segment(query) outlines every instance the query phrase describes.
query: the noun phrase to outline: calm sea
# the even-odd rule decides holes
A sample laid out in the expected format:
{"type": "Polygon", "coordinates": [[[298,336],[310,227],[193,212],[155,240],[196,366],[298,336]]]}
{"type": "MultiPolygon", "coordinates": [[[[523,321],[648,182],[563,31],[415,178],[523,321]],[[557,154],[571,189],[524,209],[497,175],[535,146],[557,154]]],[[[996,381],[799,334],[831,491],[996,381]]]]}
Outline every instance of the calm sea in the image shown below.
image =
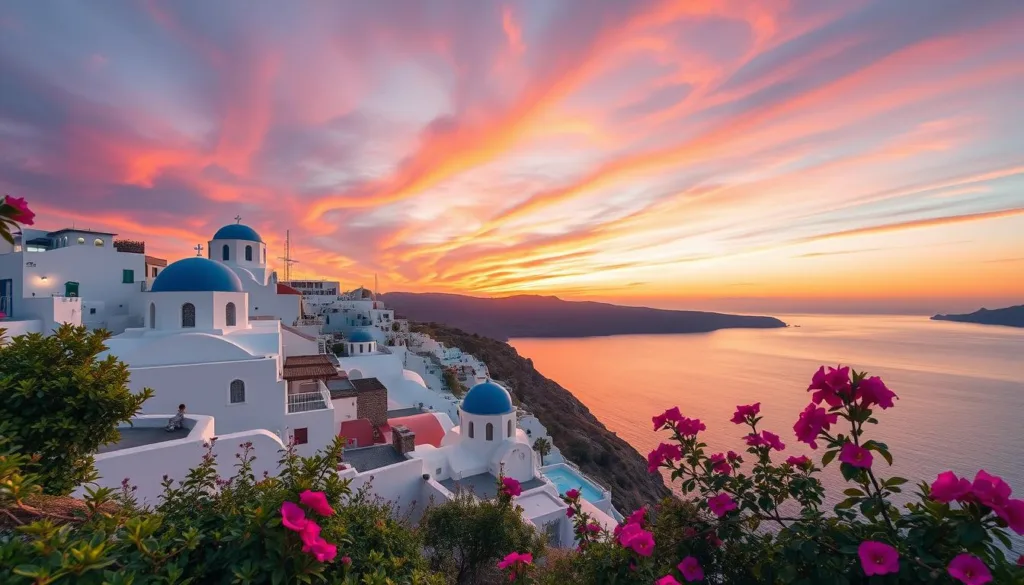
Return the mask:
{"type": "MultiPolygon", "coordinates": [[[[709,427],[703,436],[714,451],[743,450],[742,428],[729,422],[736,405],[761,402],[762,428],[779,433],[791,454],[814,454],[796,440],[792,428],[800,411],[809,403],[808,382],[819,365],[841,363],[880,376],[899,397],[894,408],[878,413],[881,424],[869,430],[869,437],[888,443],[895,458],[894,468],[881,470],[881,476],[900,475],[914,481],[933,478],[946,469],[972,477],[980,467],[1005,478],[1016,490],[1017,497],[1024,497],[1024,329],[930,321],[922,317],[783,315],[790,328],[766,330],[725,330],[706,334],[622,336],[574,339],[516,339],[511,342],[521,355],[531,358],[539,371],[571,391],[609,428],[645,455],[660,442],[660,436],[652,431],[651,416],[678,405],[685,416],[700,418],[709,427]]],[[[830,465],[825,474],[837,477],[839,468],[830,465]]],[[[878,458],[876,471],[886,463],[878,458]]]]}

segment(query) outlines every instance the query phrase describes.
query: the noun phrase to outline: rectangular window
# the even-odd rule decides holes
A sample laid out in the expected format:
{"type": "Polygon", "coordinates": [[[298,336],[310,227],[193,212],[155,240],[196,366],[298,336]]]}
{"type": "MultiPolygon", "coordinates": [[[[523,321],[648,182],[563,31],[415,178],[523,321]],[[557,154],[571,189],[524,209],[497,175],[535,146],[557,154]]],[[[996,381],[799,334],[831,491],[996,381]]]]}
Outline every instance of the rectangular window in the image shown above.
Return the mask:
{"type": "Polygon", "coordinates": [[[125,283],[134,283],[134,270],[128,269],[124,269],[122,272],[122,277],[123,275],[122,282],[125,283]]]}
{"type": "Polygon", "coordinates": [[[293,435],[293,444],[297,445],[308,444],[308,428],[295,428],[293,435]]]}
{"type": "Polygon", "coordinates": [[[152,277],[156,277],[157,275],[157,267],[152,267],[152,277]]]}

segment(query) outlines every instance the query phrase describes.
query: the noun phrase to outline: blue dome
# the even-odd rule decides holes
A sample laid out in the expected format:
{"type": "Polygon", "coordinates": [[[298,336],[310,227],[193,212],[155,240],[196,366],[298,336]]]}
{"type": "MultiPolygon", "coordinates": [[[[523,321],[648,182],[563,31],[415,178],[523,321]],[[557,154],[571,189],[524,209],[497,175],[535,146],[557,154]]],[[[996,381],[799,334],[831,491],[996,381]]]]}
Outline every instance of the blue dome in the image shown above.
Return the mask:
{"type": "Polygon", "coordinates": [[[231,269],[220,263],[201,257],[192,257],[177,261],[169,265],[158,274],[150,290],[156,292],[208,291],[229,292],[243,292],[241,280],[231,269]]]}
{"type": "Polygon", "coordinates": [[[466,395],[462,403],[462,410],[467,413],[478,415],[498,415],[507,414],[513,411],[513,405],[509,392],[499,385],[491,381],[487,381],[473,386],[466,395]]]}
{"type": "Polygon", "coordinates": [[[219,229],[213,236],[212,240],[241,240],[259,242],[263,242],[259,234],[249,226],[241,224],[229,224],[219,229]]]}
{"type": "Polygon", "coordinates": [[[375,341],[374,337],[368,332],[364,330],[357,330],[350,335],[348,339],[349,342],[359,343],[366,342],[371,342],[375,341]]]}

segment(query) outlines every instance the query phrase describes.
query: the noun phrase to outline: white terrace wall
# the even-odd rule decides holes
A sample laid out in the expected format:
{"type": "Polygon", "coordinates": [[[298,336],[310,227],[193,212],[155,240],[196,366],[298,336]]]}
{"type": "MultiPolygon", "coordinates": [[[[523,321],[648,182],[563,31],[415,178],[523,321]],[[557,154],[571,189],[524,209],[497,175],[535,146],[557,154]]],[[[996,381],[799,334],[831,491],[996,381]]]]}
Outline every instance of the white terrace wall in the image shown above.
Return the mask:
{"type": "Polygon", "coordinates": [[[422,462],[418,460],[409,460],[356,475],[352,479],[350,487],[354,492],[366,484],[370,484],[370,491],[384,500],[391,502],[396,509],[398,515],[415,510],[422,505],[423,493],[423,486],[426,482],[422,477],[424,472],[422,462]]]}

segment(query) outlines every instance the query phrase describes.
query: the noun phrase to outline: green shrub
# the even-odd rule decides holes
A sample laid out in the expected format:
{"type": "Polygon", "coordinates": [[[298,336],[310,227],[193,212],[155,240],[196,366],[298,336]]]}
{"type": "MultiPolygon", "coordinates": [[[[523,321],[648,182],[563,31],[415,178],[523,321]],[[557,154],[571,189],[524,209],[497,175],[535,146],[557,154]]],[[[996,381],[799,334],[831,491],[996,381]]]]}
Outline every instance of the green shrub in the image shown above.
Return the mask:
{"type": "Polygon", "coordinates": [[[129,369],[113,356],[96,359],[110,333],[102,331],[90,332],[83,326],[63,324],[50,337],[34,334],[15,337],[8,345],[0,347],[0,421],[8,422],[10,438],[32,459],[26,464],[26,472],[36,475],[47,494],[67,494],[89,478],[94,454],[100,446],[119,440],[118,424],[130,421],[153,392],[149,388],[133,395],[128,389],[129,369]]]}

